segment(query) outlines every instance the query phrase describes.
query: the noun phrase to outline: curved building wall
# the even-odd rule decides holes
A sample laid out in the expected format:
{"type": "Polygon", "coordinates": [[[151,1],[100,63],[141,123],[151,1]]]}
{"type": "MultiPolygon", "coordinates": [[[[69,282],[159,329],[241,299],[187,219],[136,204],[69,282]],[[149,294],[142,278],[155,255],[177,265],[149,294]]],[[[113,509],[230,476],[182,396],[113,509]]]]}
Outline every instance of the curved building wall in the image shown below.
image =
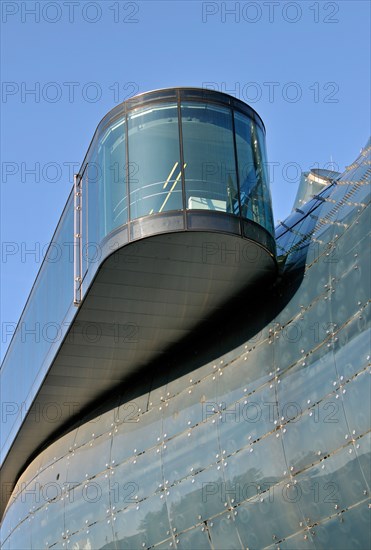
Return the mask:
{"type": "Polygon", "coordinates": [[[173,350],[132,381],[129,389],[118,392],[37,456],[18,481],[3,520],[2,548],[67,548],[80,549],[187,548],[191,549],[282,548],[364,549],[370,546],[368,511],[370,470],[369,291],[368,251],[370,199],[368,151],[364,151],[339,180],[305,206],[304,214],[295,212],[276,229],[278,254],[282,270],[282,282],[271,288],[242,294],[181,347],[173,350]]]}
{"type": "Polygon", "coordinates": [[[181,88],[145,93],[129,100],[110,111],[99,124],[77,177],[77,187],[70,195],[11,342],[1,369],[1,393],[7,408],[2,428],[1,463],[5,461],[21,427],[76,317],[75,305],[81,303],[104,260],[114,251],[131,242],[153,234],[192,230],[231,233],[260,243],[274,260],[275,250],[272,210],[268,183],[264,125],[255,111],[240,101],[220,92],[181,88]]]}

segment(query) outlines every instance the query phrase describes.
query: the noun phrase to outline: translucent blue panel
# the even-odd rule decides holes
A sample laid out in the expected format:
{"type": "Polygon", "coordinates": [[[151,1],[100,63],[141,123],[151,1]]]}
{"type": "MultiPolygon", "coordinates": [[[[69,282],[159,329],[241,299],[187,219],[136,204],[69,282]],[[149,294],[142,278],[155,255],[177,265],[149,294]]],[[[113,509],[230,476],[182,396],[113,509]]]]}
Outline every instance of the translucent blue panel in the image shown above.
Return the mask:
{"type": "Polygon", "coordinates": [[[218,418],[218,425],[221,449],[228,455],[256,440],[275,429],[276,425],[274,423],[277,418],[277,409],[274,389],[273,385],[265,385],[262,390],[255,392],[244,399],[236,403],[230,404],[226,409],[221,411],[218,418]]]}
{"type": "Polygon", "coordinates": [[[356,454],[358,458],[360,467],[361,467],[363,473],[364,483],[367,489],[368,493],[370,492],[371,480],[371,459],[370,455],[371,451],[371,432],[367,432],[369,433],[360,438],[355,441],[354,445],[356,454]]]}
{"type": "Polygon", "coordinates": [[[65,513],[65,524],[71,533],[90,525],[105,518],[109,518],[111,514],[111,507],[109,485],[109,478],[105,475],[101,475],[81,485],[76,484],[72,478],[70,481],[70,488],[68,494],[64,497],[65,513]]]}
{"type": "Polygon", "coordinates": [[[312,524],[320,521],[337,513],[336,510],[343,510],[352,506],[365,498],[364,492],[366,488],[361,469],[352,447],[348,447],[336,453],[312,468],[295,477],[296,486],[291,488],[289,494],[295,494],[303,514],[312,524]]]}
{"type": "Polygon", "coordinates": [[[229,108],[191,102],[193,103],[183,103],[181,107],[183,143],[185,169],[186,205],[187,209],[204,209],[239,214],[239,208],[233,133],[232,116],[229,108]]]}
{"type": "Polygon", "coordinates": [[[231,507],[246,500],[251,500],[257,502],[266,497],[273,486],[281,481],[287,474],[285,461],[280,438],[276,437],[276,434],[273,434],[227,458],[224,465],[225,481],[224,487],[221,488],[221,497],[224,503],[228,502],[231,507]]]}
{"type": "Polygon", "coordinates": [[[193,476],[184,479],[179,483],[169,488],[167,496],[166,495],[170,520],[172,528],[179,532],[201,522],[214,515],[220,513],[225,509],[222,492],[224,484],[223,472],[222,465],[214,465],[193,476]]]}
{"type": "Polygon", "coordinates": [[[5,545],[5,540],[8,537],[12,530],[12,523],[11,516],[13,515],[10,510],[10,508],[8,508],[6,513],[3,518],[3,520],[0,527],[0,542],[1,548],[7,548],[9,547],[5,545]]]}
{"type": "Polygon", "coordinates": [[[65,531],[64,514],[64,499],[58,499],[57,501],[49,503],[34,514],[32,521],[32,544],[31,548],[38,549],[43,549],[53,545],[56,541],[61,541],[65,531]]]}
{"type": "Polygon", "coordinates": [[[82,446],[107,432],[113,431],[116,421],[119,417],[116,408],[112,408],[107,411],[98,409],[95,412],[96,416],[90,420],[81,424],[74,432],[75,436],[73,444],[69,446],[71,451],[82,446]]]}
{"type": "Polygon", "coordinates": [[[219,443],[217,437],[216,425],[209,426],[209,423],[203,423],[185,433],[166,442],[166,446],[163,446],[163,470],[165,480],[171,484],[198,471],[206,468],[217,461],[216,456],[219,452],[219,443]]]}
{"type": "Polygon", "coordinates": [[[168,405],[164,410],[163,426],[164,436],[165,439],[171,437],[188,429],[203,421],[209,416],[210,404],[215,403],[216,383],[210,376],[207,379],[194,386],[190,386],[178,395],[169,400],[168,405]]]}
{"type": "Polygon", "coordinates": [[[140,415],[137,422],[124,422],[115,429],[113,436],[111,459],[115,464],[119,464],[126,459],[135,455],[158,444],[162,438],[162,424],[161,417],[150,412],[140,415]]]}
{"type": "Polygon", "coordinates": [[[117,514],[114,529],[115,539],[117,547],[121,550],[132,550],[134,547],[139,549],[143,547],[147,548],[157,543],[168,539],[170,535],[170,528],[165,501],[164,495],[156,495],[117,514]]]}
{"type": "Polygon", "coordinates": [[[19,427],[34,396],[35,388],[31,389],[38,375],[45,374],[43,370],[48,364],[47,357],[49,353],[53,356],[60,344],[67,329],[66,315],[73,301],[73,208],[72,195],[67,204],[63,215],[44,260],[7,354],[1,372],[1,399],[4,404],[9,404],[9,412],[3,416],[2,431],[2,444],[6,450],[11,443],[7,438],[13,425],[19,427]],[[20,365],[27,365],[20,376],[19,371],[20,365]]]}
{"type": "Polygon", "coordinates": [[[349,428],[352,434],[358,436],[363,434],[369,430],[371,414],[370,406],[371,384],[371,379],[370,372],[365,370],[349,382],[346,386],[346,392],[343,396],[343,401],[344,409],[347,419],[349,428]]]}
{"type": "Polygon", "coordinates": [[[213,548],[220,550],[236,550],[244,548],[236,528],[234,512],[227,512],[222,515],[215,518],[211,521],[208,524],[213,548]]]}
{"type": "Polygon", "coordinates": [[[69,534],[68,539],[64,540],[64,546],[61,548],[67,548],[68,550],[87,549],[99,549],[103,548],[106,550],[116,550],[117,548],[113,540],[113,530],[115,527],[115,518],[111,518],[107,520],[99,521],[95,524],[87,527],[78,532],[73,535],[69,534]]]}
{"type": "MultiPolygon", "coordinates": [[[[272,363],[268,362],[268,358],[273,359],[272,349],[267,341],[251,351],[245,349],[243,355],[216,373],[217,389],[217,401],[218,409],[229,409],[232,404],[255,391],[263,384],[272,377],[272,363]],[[245,382],[242,385],[241,381],[245,382]],[[267,360],[266,364],[263,363],[267,360]]],[[[259,343],[259,335],[255,340],[259,343]]]]}
{"type": "Polygon", "coordinates": [[[68,480],[72,482],[76,482],[80,483],[95,476],[108,468],[110,464],[110,455],[112,436],[112,434],[105,434],[93,439],[88,443],[69,454],[68,461],[68,480]]]}
{"type": "Polygon", "coordinates": [[[286,425],[286,432],[283,438],[284,449],[288,464],[295,472],[316,462],[322,457],[334,451],[345,444],[347,440],[348,429],[344,415],[341,399],[336,399],[336,395],[335,394],[312,407],[312,409],[304,412],[302,417],[294,421],[290,422],[286,425]]]}
{"type": "Polygon", "coordinates": [[[362,319],[359,315],[342,328],[337,335],[338,339],[337,347],[335,351],[335,358],[337,371],[339,375],[344,377],[344,379],[348,379],[363,368],[368,362],[370,355],[370,324],[368,319],[371,307],[367,307],[362,313],[362,319]]]}
{"type": "MultiPolygon", "coordinates": [[[[72,451],[76,435],[76,431],[74,430],[60,438],[44,450],[40,455],[40,462],[37,470],[41,471],[49,466],[53,465],[58,469],[59,477],[65,479],[65,473],[67,462],[66,458],[71,450],[72,451]]],[[[36,467],[35,469],[35,475],[36,473],[36,467]]],[[[28,478],[30,478],[29,474],[28,478]]]]}
{"type": "MultiPolygon", "coordinates": [[[[232,393],[235,395],[247,395],[253,392],[272,377],[273,353],[273,346],[268,344],[268,341],[262,341],[263,334],[259,333],[255,337],[248,341],[246,353],[229,367],[236,370],[234,372],[239,373],[240,379],[241,394],[237,389],[232,393]],[[253,350],[249,348],[257,343],[253,350]]],[[[228,389],[220,379],[219,391],[217,399],[219,402],[223,401],[227,403],[232,400],[228,397],[228,389]]],[[[226,375],[233,378],[233,373],[226,375]]]]}
{"type": "Polygon", "coordinates": [[[293,419],[300,415],[303,411],[311,407],[315,403],[319,402],[323,397],[333,391],[333,383],[337,378],[334,359],[331,350],[324,354],[322,349],[315,351],[307,357],[303,358],[297,365],[287,371],[280,379],[280,384],[277,385],[277,391],[280,413],[284,416],[286,421],[293,419]]]}
{"type": "Polygon", "coordinates": [[[364,550],[370,547],[371,540],[369,526],[369,504],[367,500],[350,510],[345,511],[341,516],[335,516],[328,521],[315,527],[315,541],[319,548],[333,548],[337,550],[364,550]]]}
{"type": "Polygon", "coordinates": [[[272,541],[278,541],[297,531],[300,521],[303,519],[299,509],[297,503],[290,501],[285,489],[286,486],[280,486],[275,488],[261,500],[250,502],[243,504],[237,508],[237,514],[234,519],[239,536],[244,548],[264,548],[272,543],[272,541]]]}
{"type": "MultiPolygon", "coordinates": [[[[100,222],[100,238],[102,238],[115,228],[127,222],[128,218],[127,203],[127,188],[126,184],[127,180],[126,173],[127,168],[126,149],[126,124],[124,118],[117,120],[105,130],[99,139],[97,147],[97,156],[92,158],[92,163],[88,171],[88,193],[93,195],[89,201],[95,214],[97,208],[94,201],[98,201],[98,207],[100,214],[99,218],[100,222]]],[[[92,225],[92,242],[94,242],[95,233],[94,226],[96,223],[97,217],[89,222],[89,231],[92,225]]]]}
{"type": "Polygon", "coordinates": [[[31,535],[31,527],[29,521],[26,521],[18,527],[12,534],[9,540],[10,548],[21,550],[29,550],[32,548],[31,535]]]}
{"type": "Polygon", "coordinates": [[[128,507],[132,503],[136,503],[140,500],[147,498],[155,493],[160,491],[163,486],[163,482],[161,464],[161,455],[156,451],[159,449],[153,448],[134,458],[132,458],[116,467],[111,471],[110,480],[111,502],[118,510],[128,507]]]}
{"type": "Polygon", "coordinates": [[[129,158],[130,212],[131,220],[154,213],[182,209],[182,186],[179,144],[178,117],[176,104],[162,104],[132,111],[128,116],[129,144],[129,158]]]}
{"type": "Polygon", "coordinates": [[[200,526],[183,533],[177,537],[178,541],[177,548],[187,550],[209,550],[211,547],[207,529],[205,526],[200,526]]]}

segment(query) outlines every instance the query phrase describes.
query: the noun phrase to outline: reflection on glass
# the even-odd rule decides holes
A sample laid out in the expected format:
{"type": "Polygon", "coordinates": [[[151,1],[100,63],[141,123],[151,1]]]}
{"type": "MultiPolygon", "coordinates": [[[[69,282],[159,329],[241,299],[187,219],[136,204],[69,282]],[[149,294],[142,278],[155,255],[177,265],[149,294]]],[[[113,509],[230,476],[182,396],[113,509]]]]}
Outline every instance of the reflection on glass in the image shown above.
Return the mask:
{"type": "Polygon", "coordinates": [[[182,127],[185,169],[186,205],[187,209],[203,209],[227,212],[238,215],[239,211],[236,171],[234,150],[232,117],[230,109],[201,103],[184,103],[181,108],[182,118],[182,127]]]}
{"type": "Polygon", "coordinates": [[[250,118],[235,111],[235,127],[241,200],[241,215],[262,225],[273,235],[273,222],[270,204],[270,195],[268,183],[267,165],[266,158],[263,132],[250,118]]]}
{"type": "MultiPolygon", "coordinates": [[[[127,222],[128,218],[127,207],[126,172],[126,139],[125,120],[122,119],[117,122],[108,128],[99,141],[98,150],[98,163],[95,177],[98,177],[98,188],[99,204],[101,205],[100,226],[101,229],[100,234],[101,238],[114,229],[127,222]]],[[[94,186],[94,175],[92,182],[94,186]]]]}
{"type": "Polygon", "coordinates": [[[181,167],[179,153],[179,139],[177,105],[160,104],[162,105],[132,111],[128,118],[129,152],[129,174],[131,219],[137,218],[151,214],[173,210],[178,210],[182,208],[181,167]]]}

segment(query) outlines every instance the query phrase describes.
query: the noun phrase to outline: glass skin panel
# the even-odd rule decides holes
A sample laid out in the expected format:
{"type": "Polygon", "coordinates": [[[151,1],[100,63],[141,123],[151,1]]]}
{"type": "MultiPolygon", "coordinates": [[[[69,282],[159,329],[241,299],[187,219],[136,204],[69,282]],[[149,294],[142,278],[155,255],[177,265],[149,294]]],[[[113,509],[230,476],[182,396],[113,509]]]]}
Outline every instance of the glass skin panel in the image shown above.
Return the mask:
{"type": "Polygon", "coordinates": [[[64,498],[65,506],[65,524],[71,533],[93,524],[110,516],[111,509],[109,479],[105,474],[103,474],[81,485],[77,485],[71,480],[71,488],[68,495],[64,498]]]}
{"type": "Polygon", "coordinates": [[[274,493],[274,486],[282,480],[286,472],[286,464],[282,448],[281,440],[274,433],[258,442],[227,458],[224,464],[225,483],[224,488],[223,503],[228,502],[230,506],[235,505],[247,500],[257,503],[262,498],[270,498],[270,492],[274,493]]]}
{"type": "Polygon", "coordinates": [[[262,130],[256,126],[254,122],[246,116],[235,111],[235,128],[241,201],[241,215],[258,223],[267,229],[269,233],[274,234],[273,219],[270,203],[270,196],[267,163],[264,141],[264,136],[262,130]]]}
{"type": "Polygon", "coordinates": [[[215,464],[196,475],[184,479],[179,483],[170,488],[167,497],[167,503],[171,525],[179,532],[201,522],[214,515],[221,513],[224,509],[224,504],[221,498],[221,489],[223,486],[223,471],[221,466],[215,464]]]}
{"type": "Polygon", "coordinates": [[[169,440],[166,444],[166,448],[162,448],[163,456],[163,469],[165,479],[171,484],[181,479],[207,467],[216,461],[216,456],[220,451],[217,437],[217,433],[215,429],[211,429],[209,423],[203,423],[188,432],[169,440]],[[197,446],[191,441],[197,440],[197,446]]]}
{"type": "MultiPolygon", "coordinates": [[[[92,187],[96,197],[98,190],[100,217],[100,237],[101,239],[111,231],[128,221],[127,202],[126,170],[127,166],[126,155],[126,124],[124,119],[121,119],[110,126],[99,139],[97,157],[98,161],[97,170],[98,174],[94,174],[92,166],[89,174],[92,176],[92,187]],[[95,183],[98,177],[98,187],[95,183]]],[[[92,220],[93,224],[97,222],[92,220]]]]}
{"type": "Polygon", "coordinates": [[[94,525],[89,526],[68,538],[65,542],[65,546],[61,547],[69,550],[86,549],[99,549],[104,548],[104,550],[117,550],[117,546],[113,541],[114,537],[113,534],[113,530],[115,527],[115,516],[112,519],[99,521],[94,525]]]}
{"type": "Polygon", "coordinates": [[[211,210],[225,212],[238,215],[239,211],[233,133],[231,109],[198,103],[183,103],[181,107],[183,144],[185,169],[186,208],[191,209],[211,210]]]}
{"type": "Polygon", "coordinates": [[[243,504],[237,508],[238,513],[235,517],[235,523],[239,536],[244,548],[250,548],[254,549],[263,548],[271,544],[272,540],[279,540],[295,532],[299,526],[299,522],[303,519],[297,504],[289,501],[286,492],[286,485],[273,488],[263,500],[248,502],[243,504]]]}
{"type": "Polygon", "coordinates": [[[195,386],[185,390],[178,395],[169,400],[169,406],[165,408],[163,423],[163,430],[167,437],[171,437],[184,431],[192,427],[206,419],[208,415],[208,411],[211,403],[215,403],[215,394],[216,386],[215,381],[212,381],[211,376],[207,378],[195,386]]]}
{"type": "MultiPolygon", "coordinates": [[[[65,531],[64,518],[64,500],[60,499],[56,501],[48,504],[36,512],[32,521],[32,546],[29,548],[38,549],[47,548],[56,542],[62,540],[62,535],[65,531]]],[[[15,545],[14,548],[18,548],[15,545]]]]}
{"type": "Polygon", "coordinates": [[[92,440],[88,443],[78,449],[78,452],[71,453],[69,457],[69,463],[67,476],[69,481],[81,483],[88,479],[90,479],[103,471],[108,467],[110,460],[110,453],[112,437],[110,434],[105,434],[92,440]]]}
{"type": "Polygon", "coordinates": [[[340,521],[338,516],[333,517],[332,519],[315,527],[315,539],[317,548],[329,548],[339,550],[364,550],[370,547],[371,540],[370,533],[369,504],[366,501],[351,509],[344,512],[341,517],[342,521],[340,521]]]}
{"type": "Polygon", "coordinates": [[[256,440],[275,429],[274,421],[276,420],[277,412],[276,402],[274,389],[272,385],[268,385],[237,403],[231,404],[219,415],[218,424],[221,449],[228,455],[256,440]]]}
{"type": "Polygon", "coordinates": [[[370,405],[370,397],[371,393],[370,380],[370,373],[365,370],[347,384],[346,385],[346,392],[343,396],[344,409],[348,423],[350,432],[356,431],[354,435],[358,436],[363,434],[369,429],[371,416],[370,405]]]}
{"type": "Polygon", "coordinates": [[[112,470],[110,478],[111,496],[111,503],[119,510],[127,507],[131,504],[149,497],[162,489],[163,481],[161,470],[161,456],[157,448],[153,448],[119,465],[112,470]]]}
{"type": "Polygon", "coordinates": [[[216,518],[215,518],[210,522],[208,522],[211,539],[214,550],[239,550],[244,548],[242,544],[237,531],[233,513],[228,512],[216,518]]]}
{"type": "Polygon", "coordinates": [[[111,459],[115,461],[115,464],[119,464],[126,459],[157,445],[162,437],[162,420],[160,416],[154,415],[151,411],[138,417],[135,422],[131,422],[129,417],[114,431],[111,454],[111,459]]]}
{"type": "Polygon", "coordinates": [[[338,345],[335,351],[335,358],[337,371],[339,376],[344,376],[345,381],[362,369],[367,363],[367,358],[370,353],[370,322],[369,320],[370,306],[363,311],[362,318],[357,317],[351,322],[344,326],[338,333],[338,345]]]}
{"type": "Polygon", "coordinates": [[[154,496],[117,514],[114,529],[115,539],[117,547],[121,550],[131,550],[134,548],[150,547],[155,544],[166,540],[170,534],[170,527],[164,495],[154,495],[154,496]]]}
{"type": "Polygon", "coordinates": [[[347,446],[346,448],[328,458],[312,468],[295,477],[297,483],[296,494],[303,514],[306,518],[310,518],[310,523],[316,523],[334,514],[337,509],[343,510],[367,498],[363,492],[366,488],[361,469],[352,447],[347,446]]]}
{"type": "Polygon", "coordinates": [[[171,104],[159,105],[136,110],[128,115],[129,159],[130,209],[132,219],[139,218],[150,214],[182,209],[182,187],[177,106],[171,104]]]}
{"type": "MultiPolygon", "coordinates": [[[[23,315],[20,320],[18,328],[1,370],[1,397],[2,403],[24,404],[27,400],[30,390],[47,354],[52,347],[60,345],[62,336],[63,321],[73,300],[73,202],[70,197],[62,220],[56,234],[53,238],[53,245],[47,254],[23,315]],[[28,365],[22,371],[22,375],[14,376],[15,372],[19,373],[19,366],[28,365]]],[[[9,414],[4,420],[1,427],[2,445],[7,444],[6,438],[14,423],[18,425],[24,416],[24,406],[21,406],[21,415],[9,414]]]]}
{"type": "Polygon", "coordinates": [[[284,449],[288,464],[295,472],[311,465],[318,461],[322,457],[336,450],[346,444],[347,440],[346,437],[348,430],[341,400],[336,398],[335,392],[328,398],[322,401],[310,410],[304,412],[301,417],[290,422],[286,425],[286,432],[283,438],[284,449]]]}
{"type": "Polygon", "coordinates": [[[208,550],[211,548],[206,528],[204,527],[198,527],[187,532],[182,534],[178,537],[179,543],[176,548],[187,550],[208,550]]]}

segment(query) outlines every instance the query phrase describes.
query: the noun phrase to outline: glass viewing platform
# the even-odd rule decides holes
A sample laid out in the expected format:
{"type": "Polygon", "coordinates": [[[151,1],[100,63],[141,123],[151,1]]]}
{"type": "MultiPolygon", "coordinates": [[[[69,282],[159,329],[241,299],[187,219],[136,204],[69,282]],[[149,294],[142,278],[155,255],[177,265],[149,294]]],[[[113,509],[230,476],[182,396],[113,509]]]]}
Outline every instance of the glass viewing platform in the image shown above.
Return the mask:
{"type": "Polygon", "coordinates": [[[62,403],[77,401],[81,409],[122,381],[129,372],[145,365],[168,346],[183,337],[225,301],[253,282],[276,273],[274,230],[267,170],[264,125],[257,113],[245,103],[224,93],[194,88],[175,88],[140,94],[117,106],[104,117],[98,126],[81,167],[5,357],[1,371],[1,388],[3,407],[1,463],[12,462],[13,477],[17,475],[31,454],[71,420],[71,408],[62,403]],[[36,422],[37,410],[49,403],[59,407],[56,422],[36,422]],[[126,337],[121,341],[116,327],[123,327],[126,337]],[[17,438],[21,428],[28,437],[17,438]]]}

